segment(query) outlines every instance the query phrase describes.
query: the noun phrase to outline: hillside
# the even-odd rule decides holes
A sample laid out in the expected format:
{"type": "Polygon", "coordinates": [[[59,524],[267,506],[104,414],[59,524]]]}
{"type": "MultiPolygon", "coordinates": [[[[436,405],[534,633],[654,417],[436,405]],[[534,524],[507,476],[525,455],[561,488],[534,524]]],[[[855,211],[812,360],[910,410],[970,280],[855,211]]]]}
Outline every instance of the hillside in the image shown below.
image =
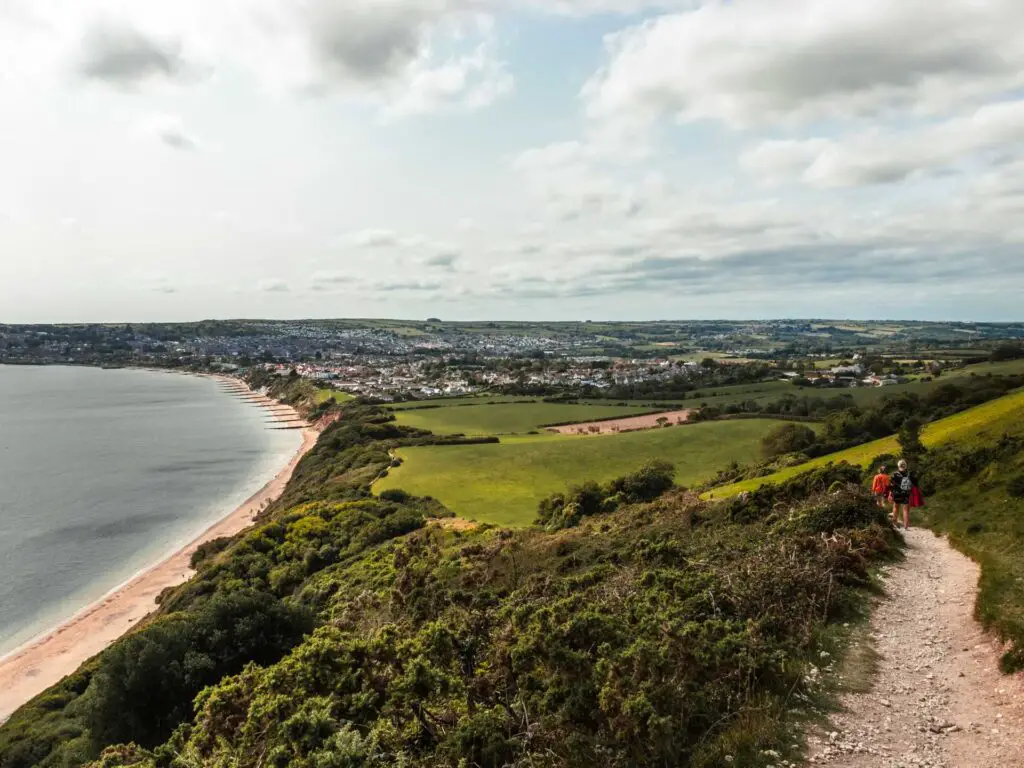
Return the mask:
{"type": "MultiPolygon", "coordinates": [[[[913,522],[949,536],[950,544],[979,563],[981,576],[975,616],[985,627],[993,630],[1006,647],[1002,663],[1005,671],[1024,670],[1024,548],[1024,392],[1017,392],[931,424],[925,429],[923,441],[929,450],[915,465],[928,499],[926,508],[913,511],[913,522]]],[[[877,455],[899,451],[895,437],[834,454],[760,478],[713,490],[713,495],[743,509],[748,505],[766,509],[787,497],[784,489],[791,486],[822,487],[821,474],[848,465],[855,471],[867,467],[877,455]],[[742,491],[750,495],[745,501],[737,498],[742,491]]],[[[867,472],[860,480],[868,482],[867,472]]]]}
{"type": "Polygon", "coordinates": [[[300,464],[286,493],[250,532],[206,547],[197,557],[199,572],[189,583],[163,596],[159,613],[67,679],[20,710],[0,730],[1,768],[83,766],[106,750],[102,765],[148,768],[291,766],[461,766],[721,765],[728,754],[748,767],[766,764],[773,749],[792,755],[797,721],[789,712],[789,697],[817,695],[807,671],[822,651],[837,652],[845,624],[856,619],[867,595],[870,566],[897,545],[868,497],[852,489],[839,498],[802,494],[791,518],[744,520],[677,490],[651,498],[643,474],[619,484],[624,491],[576,527],[561,530],[478,528],[469,532],[441,525],[447,512],[436,503],[392,491],[373,499],[368,484],[389,462],[389,451],[440,438],[392,423],[380,409],[349,405],[300,464]]]}
{"type": "MultiPolygon", "coordinates": [[[[926,425],[922,433],[922,440],[928,448],[997,431],[1004,423],[1015,423],[1024,416],[1024,390],[1009,395],[926,425]]],[[[783,482],[810,470],[833,463],[845,462],[855,466],[865,467],[877,456],[897,453],[899,449],[895,436],[893,436],[813,459],[806,463],[784,469],[776,473],[716,488],[708,494],[718,498],[727,498],[753,490],[764,485],[783,482]]]]}
{"type": "MultiPolygon", "coordinates": [[[[587,485],[545,501],[543,525],[506,528],[449,523],[451,512],[436,501],[391,488],[372,496],[370,488],[395,455],[564,444],[577,454],[584,446],[625,445],[631,440],[698,440],[706,448],[716,430],[738,431],[718,444],[730,456],[741,443],[756,447],[758,420],[726,421],[604,437],[513,438],[508,445],[458,445],[459,439],[404,426],[383,409],[348,402],[297,469],[286,491],[247,533],[207,545],[196,556],[197,576],[162,596],[160,612],[0,725],[0,768],[224,768],[382,766],[576,767],[674,765],[705,768],[730,764],[761,768],[804,756],[804,735],[841,686],[832,662],[845,660],[876,590],[876,567],[892,561],[901,543],[862,486],[865,476],[857,466],[819,462],[762,485],[747,497],[711,502],[669,486],[686,469],[651,466],[608,483],[587,485]]],[[[933,498],[921,517],[982,564],[977,616],[1007,643],[1003,669],[1024,668],[1024,574],[1019,553],[1024,542],[1024,393],[1016,393],[932,424],[920,470],[933,498]]],[[[281,395],[292,393],[294,382],[275,382],[281,395]]]]}

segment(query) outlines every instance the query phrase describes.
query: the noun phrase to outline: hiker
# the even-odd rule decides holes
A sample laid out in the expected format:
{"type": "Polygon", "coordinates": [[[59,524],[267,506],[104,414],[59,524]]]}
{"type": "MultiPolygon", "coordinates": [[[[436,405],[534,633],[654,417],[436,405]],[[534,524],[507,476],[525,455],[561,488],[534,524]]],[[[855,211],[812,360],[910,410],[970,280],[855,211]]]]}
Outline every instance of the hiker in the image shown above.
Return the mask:
{"type": "Polygon", "coordinates": [[[916,477],[910,470],[906,461],[902,459],[898,462],[898,471],[890,477],[890,497],[893,503],[891,518],[894,526],[898,526],[900,509],[902,508],[903,516],[903,526],[905,530],[909,530],[909,511],[912,506],[919,507],[924,505],[924,500],[919,488],[916,477]]]}
{"type": "Polygon", "coordinates": [[[872,492],[879,506],[884,509],[889,501],[891,482],[886,465],[882,465],[873,480],[872,487],[872,492]]]}

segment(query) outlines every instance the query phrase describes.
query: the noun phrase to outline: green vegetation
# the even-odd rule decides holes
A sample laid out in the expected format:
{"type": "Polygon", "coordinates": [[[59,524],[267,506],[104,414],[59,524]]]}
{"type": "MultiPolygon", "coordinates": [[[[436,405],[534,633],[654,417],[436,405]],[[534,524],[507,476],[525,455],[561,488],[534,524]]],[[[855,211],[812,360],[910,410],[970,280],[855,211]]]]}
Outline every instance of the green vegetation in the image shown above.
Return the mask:
{"type": "MultiPolygon", "coordinates": [[[[948,534],[952,544],[980,563],[982,572],[974,614],[1007,645],[1001,664],[1006,673],[1024,670],[1024,541],[1024,393],[1017,393],[933,424],[924,433],[927,450],[915,444],[913,429],[903,431],[900,442],[912,445],[913,464],[928,500],[927,506],[913,511],[914,522],[948,534]]],[[[779,505],[787,508],[799,494],[827,488],[834,481],[867,483],[883,453],[900,448],[895,438],[882,445],[862,446],[854,452],[848,452],[766,478],[715,492],[724,496],[738,489],[748,491],[729,502],[735,519],[768,515],[779,505]],[[830,458],[851,463],[821,464],[830,458]],[[858,460],[875,451],[881,455],[858,460]]]]}
{"type": "Polygon", "coordinates": [[[542,430],[546,425],[593,421],[619,417],[639,416],[651,411],[644,409],[625,406],[561,404],[541,402],[459,406],[396,410],[397,421],[401,424],[440,433],[475,435],[495,435],[519,433],[542,430]]]}
{"type": "MultiPolygon", "coordinates": [[[[250,531],[204,548],[195,559],[200,572],[188,583],[162,595],[160,613],[18,712],[0,730],[0,768],[135,766],[139,768],[322,768],[326,766],[501,766],[682,765],[711,768],[731,756],[742,766],[765,765],[767,749],[795,756],[791,697],[815,695],[808,672],[824,648],[834,652],[838,624],[858,617],[872,562],[889,553],[896,542],[869,496],[853,488],[844,492],[841,515],[832,512],[836,499],[803,495],[789,518],[736,521],[727,506],[712,506],[670,485],[670,468],[656,464],[604,485],[599,509],[550,527],[460,532],[429,523],[450,513],[434,502],[393,489],[373,498],[368,485],[391,463],[390,452],[447,439],[394,423],[382,409],[350,404],[299,465],[287,490],[250,531]]],[[[744,439],[752,452],[768,425],[750,421],[635,433],[690,441],[696,456],[712,442],[724,453],[744,439]]],[[[597,445],[609,438],[575,438],[576,446],[597,445]]]]}
{"type": "MultiPolygon", "coordinates": [[[[285,492],[248,532],[204,546],[193,560],[200,572],[186,584],[162,594],[160,612],[0,725],[0,768],[351,768],[355,766],[571,768],[664,765],[710,768],[729,764],[761,768],[800,758],[802,704],[823,701],[812,666],[826,653],[842,654],[845,625],[863,617],[875,564],[894,555],[898,540],[864,486],[866,468],[880,455],[899,450],[896,435],[716,492],[720,502],[703,501],[672,483],[692,484],[733,461],[805,446],[818,427],[760,419],[718,421],[610,436],[518,436],[480,444],[415,428],[389,410],[355,403],[317,406],[300,380],[268,381],[274,393],[310,410],[340,407],[341,415],[300,463],[285,492]],[[450,514],[517,525],[511,529],[482,525],[467,531],[443,523],[450,514]]],[[[983,565],[978,617],[1011,644],[1003,662],[1006,670],[1024,669],[1024,391],[924,425],[917,464],[930,505],[918,514],[983,565]]],[[[507,408],[477,405],[418,411],[430,414],[507,408]]],[[[565,408],[566,404],[528,403],[509,408],[565,408]]],[[[910,446],[917,436],[911,423],[901,437],[910,446]]]]}
{"type": "Polygon", "coordinates": [[[589,436],[534,436],[503,439],[500,444],[427,448],[402,448],[396,452],[402,463],[374,486],[377,491],[396,487],[417,495],[436,497],[457,515],[483,522],[517,526],[529,525],[542,498],[587,480],[606,482],[651,460],[664,460],[676,465],[676,482],[687,486],[700,481],[731,460],[751,461],[757,457],[760,440],[780,423],[776,421],[753,419],[680,426],[615,435],[589,436]]]}
{"type": "Polygon", "coordinates": [[[762,453],[769,459],[774,459],[787,454],[800,453],[811,447],[817,440],[817,435],[814,430],[805,425],[790,423],[780,426],[764,437],[761,442],[762,453]]]}
{"type": "Polygon", "coordinates": [[[996,375],[1019,375],[1024,374],[1024,359],[1012,359],[971,365],[950,371],[948,375],[954,377],[975,375],[973,376],[996,375]]]}
{"type": "Polygon", "coordinates": [[[603,487],[592,481],[571,488],[565,494],[555,494],[541,501],[538,510],[536,523],[548,530],[558,530],[575,527],[586,517],[613,512],[624,504],[636,504],[653,501],[673,487],[675,470],[668,462],[651,462],[634,473],[614,479],[603,487]]]}
{"type": "MultiPolygon", "coordinates": [[[[1018,409],[1024,406],[1024,392],[1017,392],[929,424],[922,431],[922,443],[929,448],[968,436],[979,430],[998,423],[1004,419],[1016,418],[1018,409]]],[[[897,453],[899,449],[897,438],[892,436],[835,453],[819,457],[804,464],[783,469],[776,473],[717,488],[712,491],[716,498],[726,497],[753,490],[767,483],[779,483],[790,479],[805,471],[832,463],[846,462],[852,465],[866,467],[876,456],[897,453]]]]}
{"type": "Polygon", "coordinates": [[[931,450],[920,462],[919,469],[925,491],[932,492],[926,508],[913,511],[919,521],[939,532],[948,533],[952,544],[978,562],[982,570],[975,616],[1009,646],[1001,661],[1005,672],[1024,670],[1024,507],[1024,401],[1018,400],[1017,407],[986,423],[979,423],[973,432],[952,443],[931,450]]]}
{"type": "Polygon", "coordinates": [[[314,395],[314,402],[318,405],[328,401],[333,400],[339,404],[353,399],[353,396],[347,393],[332,389],[326,388],[319,388],[314,395]]]}
{"type": "Polygon", "coordinates": [[[468,405],[482,405],[504,403],[521,403],[536,402],[538,398],[518,396],[490,395],[474,395],[470,396],[443,398],[434,398],[402,402],[388,403],[386,407],[395,411],[412,409],[431,408],[437,406],[444,407],[468,405]]]}

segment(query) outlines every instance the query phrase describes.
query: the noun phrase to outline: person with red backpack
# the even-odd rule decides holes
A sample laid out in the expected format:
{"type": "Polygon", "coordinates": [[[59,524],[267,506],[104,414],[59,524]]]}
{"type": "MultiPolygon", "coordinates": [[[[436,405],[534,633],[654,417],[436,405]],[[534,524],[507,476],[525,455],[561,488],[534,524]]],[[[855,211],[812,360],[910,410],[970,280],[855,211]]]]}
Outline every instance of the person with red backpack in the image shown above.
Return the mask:
{"type": "Polygon", "coordinates": [[[890,477],[890,498],[893,503],[893,508],[891,518],[894,526],[898,526],[900,509],[902,509],[904,530],[909,530],[909,511],[911,507],[924,507],[924,497],[920,490],[916,476],[910,470],[908,464],[903,458],[898,462],[898,470],[890,477]]]}

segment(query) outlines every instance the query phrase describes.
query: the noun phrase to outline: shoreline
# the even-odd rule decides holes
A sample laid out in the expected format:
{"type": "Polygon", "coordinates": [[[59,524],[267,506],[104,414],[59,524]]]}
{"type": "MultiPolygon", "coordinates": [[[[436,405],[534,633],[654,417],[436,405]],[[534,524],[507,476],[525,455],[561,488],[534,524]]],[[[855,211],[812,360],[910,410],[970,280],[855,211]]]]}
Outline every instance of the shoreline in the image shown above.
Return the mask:
{"type": "MultiPolygon", "coordinates": [[[[315,445],[319,432],[311,425],[302,429],[302,443],[283,468],[243,503],[216,521],[184,546],[160,558],[106,594],[82,608],[70,618],[43,632],[0,658],[0,723],[33,698],[75,671],[86,661],[102,651],[157,609],[156,599],[165,589],[183,584],[195,573],[190,566],[191,557],[198,547],[213,539],[235,535],[251,526],[255,516],[266,505],[280,496],[301,458],[315,445]]],[[[293,408],[276,413],[268,407],[282,405],[266,396],[261,404],[276,421],[293,421],[301,417],[293,408]]],[[[232,377],[206,374],[241,390],[245,385],[240,380],[232,377]]]]}

